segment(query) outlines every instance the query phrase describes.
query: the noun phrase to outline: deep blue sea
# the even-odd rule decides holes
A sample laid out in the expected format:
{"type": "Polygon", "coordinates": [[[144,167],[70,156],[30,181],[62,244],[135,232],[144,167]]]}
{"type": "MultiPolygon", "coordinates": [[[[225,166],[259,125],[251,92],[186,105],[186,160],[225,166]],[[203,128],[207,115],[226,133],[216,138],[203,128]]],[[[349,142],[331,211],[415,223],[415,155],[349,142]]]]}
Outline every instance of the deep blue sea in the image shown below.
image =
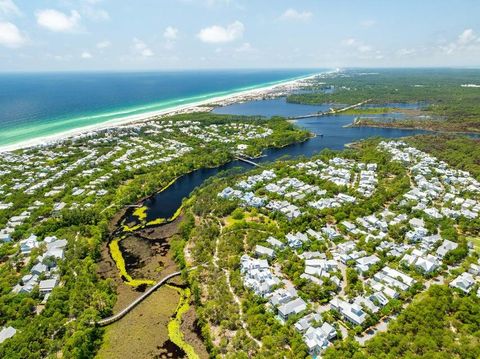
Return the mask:
{"type": "Polygon", "coordinates": [[[50,135],[123,117],[165,109],[250,89],[258,88],[325,71],[317,69],[297,70],[240,70],[206,71],[156,72],[128,73],[123,72],[107,73],[48,73],[0,74],[0,146],[16,143],[35,138],[50,135]]]}

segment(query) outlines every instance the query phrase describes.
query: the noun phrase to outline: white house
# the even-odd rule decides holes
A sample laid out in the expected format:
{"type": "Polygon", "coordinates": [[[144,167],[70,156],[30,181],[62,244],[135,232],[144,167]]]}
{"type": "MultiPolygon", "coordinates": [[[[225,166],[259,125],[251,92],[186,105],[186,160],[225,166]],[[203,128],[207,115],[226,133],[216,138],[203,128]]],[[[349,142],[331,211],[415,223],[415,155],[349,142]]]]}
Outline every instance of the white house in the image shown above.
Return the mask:
{"type": "Polygon", "coordinates": [[[20,250],[22,254],[30,254],[32,250],[39,247],[39,243],[36,236],[33,234],[29,237],[19,242],[20,248],[20,250]]]}
{"type": "Polygon", "coordinates": [[[284,320],[287,320],[289,316],[293,315],[294,314],[298,314],[306,310],[307,306],[306,302],[302,299],[300,298],[296,298],[289,302],[281,305],[278,308],[278,313],[280,317],[284,320]]]}
{"type": "Polygon", "coordinates": [[[465,293],[469,293],[475,284],[475,280],[471,273],[464,272],[452,281],[450,284],[451,287],[456,288],[464,292],[465,293]]]}

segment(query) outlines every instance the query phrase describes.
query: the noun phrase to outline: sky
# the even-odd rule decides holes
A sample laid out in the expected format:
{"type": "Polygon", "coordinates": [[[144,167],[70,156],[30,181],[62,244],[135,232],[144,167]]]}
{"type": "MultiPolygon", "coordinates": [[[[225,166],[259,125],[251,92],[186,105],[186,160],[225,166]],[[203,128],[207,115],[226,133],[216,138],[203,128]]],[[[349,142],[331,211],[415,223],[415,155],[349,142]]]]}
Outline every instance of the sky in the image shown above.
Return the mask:
{"type": "Polygon", "coordinates": [[[474,0],[255,0],[0,0],[0,72],[19,71],[157,70],[239,68],[315,68],[358,67],[478,67],[480,63],[480,1],[474,0]]]}

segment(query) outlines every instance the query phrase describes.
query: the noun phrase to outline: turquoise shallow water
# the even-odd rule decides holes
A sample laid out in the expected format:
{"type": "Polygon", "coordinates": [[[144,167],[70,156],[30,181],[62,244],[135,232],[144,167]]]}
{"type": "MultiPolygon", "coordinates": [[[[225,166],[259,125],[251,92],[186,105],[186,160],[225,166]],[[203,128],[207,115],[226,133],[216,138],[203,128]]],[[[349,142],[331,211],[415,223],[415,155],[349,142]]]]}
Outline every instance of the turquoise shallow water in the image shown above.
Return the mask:
{"type": "Polygon", "coordinates": [[[166,109],[243,91],[267,86],[317,73],[323,70],[259,70],[213,71],[154,72],[134,73],[60,73],[38,74],[0,74],[0,145],[9,145],[36,138],[55,134],[128,116],[166,109]]]}

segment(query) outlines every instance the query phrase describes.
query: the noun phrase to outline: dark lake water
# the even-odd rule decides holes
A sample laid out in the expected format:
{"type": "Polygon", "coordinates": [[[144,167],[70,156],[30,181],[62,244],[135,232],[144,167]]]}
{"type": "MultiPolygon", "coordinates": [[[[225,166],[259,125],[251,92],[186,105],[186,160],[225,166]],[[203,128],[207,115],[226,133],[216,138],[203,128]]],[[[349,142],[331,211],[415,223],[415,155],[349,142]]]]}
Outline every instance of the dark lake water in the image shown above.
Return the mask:
{"type": "MultiPolygon", "coordinates": [[[[311,156],[326,148],[337,150],[342,150],[346,144],[372,137],[397,138],[422,133],[426,131],[383,128],[373,128],[361,127],[357,128],[343,127],[353,122],[355,115],[335,115],[304,119],[296,121],[297,125],[306,129],[318,136],[302,143],[295,144],[279,149],[271,148],[264,151],[264,157],[254,160],[259,163],[269,162],[285,156],[295,157],[302,156],[311,156]]],[[[188,197],[193,190],[209,178],[232,168],[239,167],[245,170],[254,168],[250,165],[239,161],[234,161],[215,168],[197,170],[178,179],[174,184],[164,191],[157,194],[148,199],[144,204],[148,207],[147,214],[147,222],[158,218],[170,218],[181,205],[183,198],[188,197]]],[[[253,115],[259,115],[267,117],[278,116],[290,117],[297,115],[303,115],[328,110],[331,105],[323,105],[317,106],[293,104],[286,103],[284,98],[269,100],[253,101],[217,108],[212,112],[220,114],[253,115]]]]}

